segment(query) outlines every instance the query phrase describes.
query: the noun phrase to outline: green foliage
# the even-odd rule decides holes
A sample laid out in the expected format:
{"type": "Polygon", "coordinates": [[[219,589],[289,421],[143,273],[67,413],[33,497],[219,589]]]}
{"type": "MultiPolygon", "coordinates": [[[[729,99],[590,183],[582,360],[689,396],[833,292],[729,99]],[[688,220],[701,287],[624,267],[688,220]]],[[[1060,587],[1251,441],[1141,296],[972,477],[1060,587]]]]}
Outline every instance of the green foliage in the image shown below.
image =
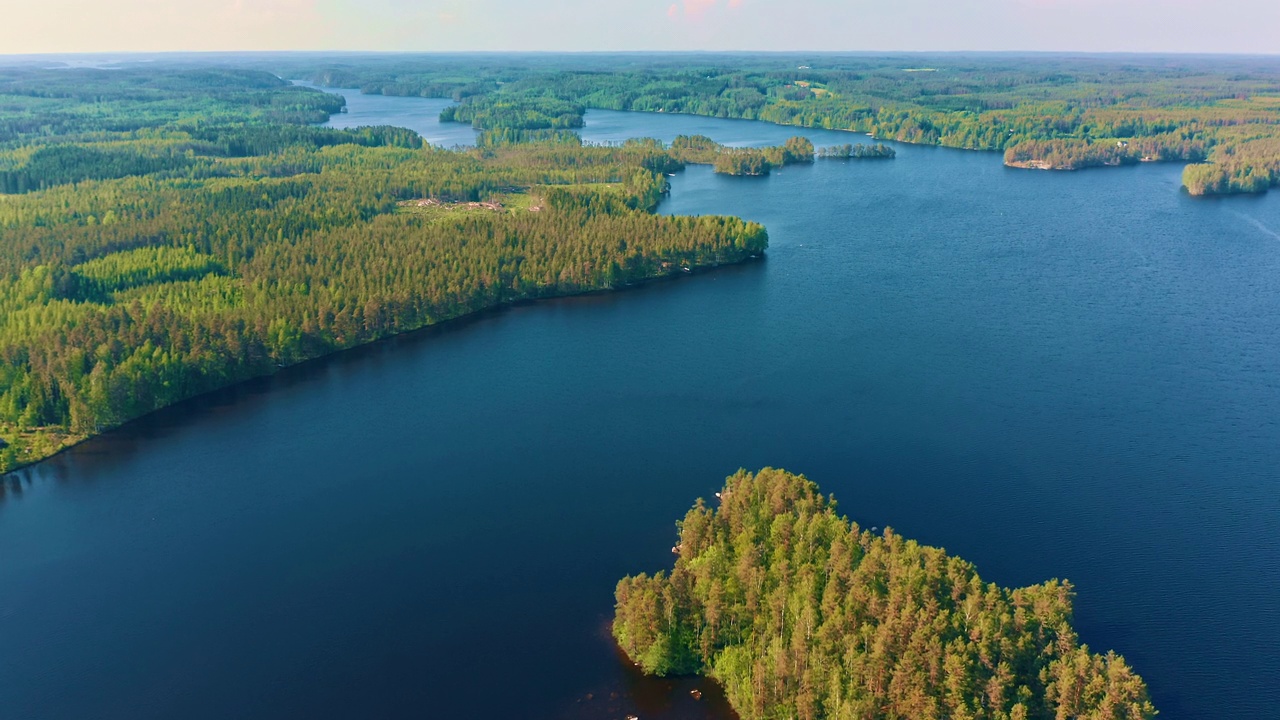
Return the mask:
{"type": "MultiPolygon", "coordinates": [[[[1205,169],[1193,171],[1191,191],[1226,192],[1262,190],[1275,175],[1265,164],[1267,155],[1245,150],[1243,142],[1280,136],[1280,92],[1275,83],[1280,63],[1271,58],[1018,58],[943,56],[939,57],[743,56],[696,55],[637,59],[633,56],[529,57],[521,61],[412,57],[384,58],[341,69],[344,84],[364,78],[387,94],[418,94],[431,87],[446,96],[470,80],[464,106],[525,108],[531,102],[561,101],[572,107],[692,114],[869,133],[881,139],[973,149],[1010,151],[1013,165],[1066,169],[1144,161],[1202,161],[1219,147],[1235,149],[1233,161],[1215,160],[1217,179],[1199,183],[1205,169]]],[[[293,71],[325,82],[336,69],[298,62],[293,71]]],[[[528,114],[544,123],[549,112],[528,114]]]]}
{"type": "Polygon", "coordinates": [[[196,69],[135,67],[109,70],[89,69],[49,69],[25,67],[0,67],[0,142],[33,141],[95,133],[125,134],[182,122],[257,122],[298,124],[322,122],[346,104],[342,97],[295,86],[266,72],[236,69],[196,69]]]}
{"type": "Polygon", "coordinates": [[[1013,720],[1032,718],[1146,719],[1156,715],[1143,682],[1116,653],[1093,654],[1071,630],[1072,586],[1059,580],[1011,591],[982,581],[970,563],[902,538],[887,528],[882,535],[863,530],[836,512],[835,503],[804,477],[767,468],[754,475],[743,471],[727,479],[716,510],[699,501],[679,524],[678,556],[672,573],[626,577],[617,585],[614,636],[628,656],[648,673],[660,675],[703,673],[718,680],[743,720],[839,718],[931,718],[1013,720]]]}
{"type": "Polygon", "coordinates": [[[700,135],[690,136],[680,135],[675,138],[671,144],[670,149],[672,156],[685,163],[700,164],[714,164],[724,147],[709,137],[700,135]]]}
{"type": "MultiPolygon", "coordinates": [[[[322,121],[346,103],[341,97],[289,84],[266,72],[242,70],[184,70],[175,68],[104,70],[0,68],[0,194],[20,194],[79,182],[141,176],[164,178],[195,178],[236,174],[237,168],[217,163],[218,158],[260,156],[292,150],[351,144],[372,147],[421,148],[421,138],[407,129],[375,126],[342,131],[301,124],[322,121]]],[[[275,174],[290,174],[307,168],[283,167],[275,174]]]]}
{"type": "Polygon", "coordinates": [[[159,246],[114,253],[71,268],[72,287],[58,293],[69,299],[102,301],[112,294],[139,286],[165,282],[182,282],[198,279],[210,274],[224,272],[224,268],[216,259],[190,249],[159,246]]]}
{"type": "Polygon", "coordinates": [[[181,169],[194,164],[191,157],[163,146],[156,148],[134,144],[112,147],[99,147],[80,145],[48,145],[35,150],[21,168],[0,172],[0,193],[9,194],[24,193],[49,187],[91,179],[103,179],[148,174],[181,169]]]}
{"type": "Polygon", "coordinates": [[[504,127],[483,130],[477,134],[477,146],[484,148],[523,143],[560,143],[572,145],[581,145],[582,141],[580,136],[572,130],[554,129],[527,129],[504,127]]]}
{"type": "Polygon", "coordinates": [[[317,148],[345,144],[354,144],[369,147],[397,147],[415,149],[423,146],[422,138],[408,129],[385,126],[357,128],[346,130],[294,125],[256,125],[240,124],[228,126],[199,126],[188,131],[192,138],[201,141],[196,147],[204,154],[222,157],[246,157],[269,154],[299,147],[317,148]]]}
{"type": "Polygon", "coordinates": [[[713,166],[715,171],[722,174],[756,176],[767,175],[773,167],[764,150],[747,148],[725,148],[717,156],[713,166]]]}
{"type": "Polygon", "coordinates": [[[676,137],[668,150],[670,156],[681,163],[712,165],[717,173],[733,175],[767,175],[773,168],[788,164],[812,162],[816,153],[811,141],[802,137],[790,137],[782,146],[768,147],[759,149],[726,147],[705,136],[681,136],[676,137]]]}
{"type": "Polygon", "coordinates": [[[782,147],[782,164],[803,163],[813,162],[815,154],[815,148],[811,141],[803,137],[796,136],[788,139],[782,147]]]}
{"type": "Polygon", "coordinates": [[[1069,170],[1110,165],[1119,165],[1137,161],[1120,142],[1112,143],[1073,142],[1064,140],[1028,140],[1008,148],[1005,153],[1005,163],[1011,166],[1069,170]]]}
{"type": "Polygon", "coordinates": [[[397,128],[324,129],[276,122],[260,106],[327,95],[313,91],[293,92],[265,73],[182,73],[162,69],[135,77],[139,97],[114,96],[110,111],[152,123],[124,134],[100,132],[101,116],[86,112],[81,127],[71,121],[92,91],[46,70],[59,92],[42,110],[70,135],[21,140],[0,152],[0,165],[16,172],[38,163],[69,169],[44,186],[0,200],[0,472],[45,456],[79,439],[186,398],[317,356],[510,302],[613,288],[698,267],[736,262],[761,253],[768,243],[764,228],[732,217],[659,217],[651,212],[668,189],[664,173],[681,165],[659,144],[638,141],[615,147],[584,147],[578,141],[504,144],[458,152],[423,146],[418,136],[397,128]],[[245,106],[210,107],[209,98],[249,98],[245,106]],[[135,163],[136,158],[182,158],[184,165],[135,163]],[[482,201],[518,196],[511,209],[482,201]],[[154,101],[170,110],[149,115],[144,106],[154,101]]]}
{"type": "Polygon", "coordinates": [[[678,621],[679,602],[667,577],[660,572],[651,578],[643,574],[622,579],[617,585],[618,613],[614,623],[614,634],[623,648],[628,648],[632,658],[647,673],[660,676],[695,674],[703,669],[702,660],[694,649],[696,638],[688,623],[678,621]]]}
{"type": "Polygon", "coordinates": [[[824,159],[891,159],[896,157],[896,152],[893,148],[882,143],[873,144],[847,144],[822,148],[817,151],[817,157],[824,159]]]}
{"type": "Polygon", "coordinates": [[[1275,185],[1280,185],[1280,138],[1262,138],[1245,141],[1237,145],[1222,146],[1215,150],[1208,163],[1188,165],[1183,174],[1183,184],[1192,195],[1201,195],[1262,192],[1275,185]]]}
{"type": "Polygon", "coordinates": [[[470,97],[459,104],[445,108],[440,115],[441,122],[457,122],[470,123],[476,130],[488,130],[502,128],[525,130],[573,129],[583,127],[585,108],[581,105],[545,96],[490,95],[470,97]]]}
{"type": "Polygon", "coordinates": [[[440,115],[441,122],[469,122],[479,133],[477,143],[481,148],[520,143],[547,142],[581,144],[581,139],[574,130],[583,127],[585,109],[580,105],[544,96],[489,95],[469,97],[459,104],[445,108],[440,115]]]}

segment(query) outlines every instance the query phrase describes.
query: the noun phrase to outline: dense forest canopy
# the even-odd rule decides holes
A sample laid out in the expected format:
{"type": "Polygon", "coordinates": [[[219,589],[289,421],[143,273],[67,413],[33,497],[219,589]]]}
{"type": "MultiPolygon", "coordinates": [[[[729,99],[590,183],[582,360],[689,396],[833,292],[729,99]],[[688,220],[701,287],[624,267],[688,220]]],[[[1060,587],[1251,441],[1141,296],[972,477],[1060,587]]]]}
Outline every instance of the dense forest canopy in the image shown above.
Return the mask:
{"type": "Polygon", "coordinates": [[[743,720],[883,719],[888,720],[1139,720],[1155,716],[1144,681],[1115,652],[1099,655],[1080,643],[1071,626],[1073,589],[1062,580],[1011,590],[982,581],[971,564],[897,535],[892,530],[868,531],[838,514],[834,500],[820,494],[812,481],[780,470],[766,469],[754,474],[742,471],[728,479],[713,508],[699,500],[680,523],[674,571],[623,578],[617,585],[613,633],[626,654],[647,673],[662,675],[700,673],[717,679],[743,720]]]}
{"type": "Polygon", "coordinates": [[[817,152],[817,157],[825,159],[891,159],[896,157],[896,152],[893,148],[882,143],[866,144],[845,144],[820,148],[817,152]]]}
{"type": "MultiPolygon", "coordinates": [[[[266,72],[245,70],[46,70],[19,68],[0,72],[0,258],[0,471],[44,457],[71,442],[197,394],[318,356],[504,303],[616,287],[692,268],[739,261],[763,252],[768,240],[763,227],[729,217],[661,217],[652,212],[667,189],[665,174],[683,166],[662,143],[641,140],[614,147],[583,146],[580,142],[497,142],[471,151],[426,147],[415,133],[397,128],[326,129],[308,125],[342,108],[342,97],[291,85],[266,72]]],[[[517,132],[495,121],[493,132],[517,132]]]]}
{"type": "Polygon", "coordinates": [[[446,108],[440,115],[441,122],[467,122],[478,130],[505,128],[529,130],[566,129],[583,127],[585,108],[580,105],[549,97],[527,97],[509,98],[497,95],[468,97],[458,104],[446,108]]]}
{"type": "Polygon", "coordinates": [[[280,60],[278,70],[334,87],[360,87],[366,93],[452,97],[474,107],[565,104],[587,108],[686,113],[870,133],[881,139],[1004,152],[1014,166],[1067,169],[1148,161],[1191,161],[1185,184],[1193,194],[1258,191],[1280,182],[1274,146],[1280,138],[1280,61],[1273,58],[1106,56],[907,55],[882,57],[825,55],[764,54],[743,55],[519,57],[493,56],[397,56],[344,61],[280,60]]]}

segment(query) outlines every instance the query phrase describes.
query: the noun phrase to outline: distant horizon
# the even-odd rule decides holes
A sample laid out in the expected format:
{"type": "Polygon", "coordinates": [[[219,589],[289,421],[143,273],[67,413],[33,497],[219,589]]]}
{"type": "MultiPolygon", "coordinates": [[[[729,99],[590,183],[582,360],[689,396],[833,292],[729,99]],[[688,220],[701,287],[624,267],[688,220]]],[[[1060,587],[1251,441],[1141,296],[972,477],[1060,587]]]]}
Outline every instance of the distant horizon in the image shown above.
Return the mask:
{"type": "Polygon", "coordinates": [[[1274,30],[1280,26],[1280,4],[1270,0],[1238,0],[1229,7],[1201,0],[905,0],[890,5],[848,0],[549,0],[519,2],[513,0],[281,0],[44,0],[17,3],[0,29],[0,46],[9,55],[215,52],[404,52],[591,53],[630,52],[1041,53],[1273,56],[1280,53],[1274,30]]]}
{"type": "Polygon", "coordinates": [[[0,58],[51,58],[197,56],[314,55],[377,56],[607,56],[642,55],[773,56],[806,55],[821,57],[868,57],[887,58],[901,56],[1009,56],[1139,57],[1268,58],[1280,59],[1280,51],[1270,52],[1147,51],[1029,50],[811,50],[799,49],[761,50],[704,49],[674,50],[652,49],[586,50],[385,50],[343,49],[230,49],[224,50],[101,50],[0,53],[0,58]]]}

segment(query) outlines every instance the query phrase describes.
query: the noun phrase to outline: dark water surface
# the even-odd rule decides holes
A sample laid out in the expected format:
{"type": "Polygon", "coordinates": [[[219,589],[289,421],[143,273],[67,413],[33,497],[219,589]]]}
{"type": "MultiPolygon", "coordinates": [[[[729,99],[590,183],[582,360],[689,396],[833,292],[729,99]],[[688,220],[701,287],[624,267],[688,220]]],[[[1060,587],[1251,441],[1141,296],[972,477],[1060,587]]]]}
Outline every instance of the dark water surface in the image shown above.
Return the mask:
{"type": "MultiPolygon", "coordinates": [[[[1011,586],[1066,576],[1078,585],[1077,628],[1091,647],[1120,650],[1147,679],[1165,719],[1278,717],[1280,689],[1280,195],[1197,202],[1179,191],[1179,167],[1153,166],[1058,174],[1005,170],[995,155],[903,146],[896,161],[824,162],[758,179],[725,178],[695,167],[676,177],[664,213],[733,213],[768,224],[773,242],[766,261],[619,293],[520,306],[342,355],[167,410],[15,476],[0,499],[0,710],[2,718],[551,717],[723,717],[723,705],[703,682],[649,682],[630,671],[606,638],[614,582],[625,573],[669,567],[675,519],[737,468],[773,465],[808,474],[864,524],[887,526],[975,561],[985,578],[1011,586]]],[[[733,144],[778,143],[792,128],[692,117],[590,112],[586,137],[601,140],[700,132],[733,144]]],[[[355,125],[383,120],[463,143],[467,128],[434,126],[433,100],[350,97],[355,125]]],[[[848,134],[811,132],[818,145],[850,141],[848,134]]]]}

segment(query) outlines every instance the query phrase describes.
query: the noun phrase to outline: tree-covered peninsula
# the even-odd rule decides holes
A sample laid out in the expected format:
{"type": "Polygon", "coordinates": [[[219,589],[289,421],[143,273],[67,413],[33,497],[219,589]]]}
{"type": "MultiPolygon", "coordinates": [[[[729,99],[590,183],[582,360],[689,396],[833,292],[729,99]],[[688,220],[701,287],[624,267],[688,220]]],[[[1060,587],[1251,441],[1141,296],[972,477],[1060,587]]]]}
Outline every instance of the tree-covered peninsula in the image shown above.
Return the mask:
{"type": "Polygon", "coordinates": [[[1068,582],[1055,580],[1013,591],[982,581],[970,563],[903,538],[890,530],[868,531],[838,514],[833,498],[821,496],[814,482],[780,470],[766,469],[754,474],[742,471],[728,479],[714,508],[699,500],[680,523],[674,571],[623,578],[617,586],[613,635],[629,657],[651,675],[704,674],[720,682],[743,720],[817,719],[972,720],[1138,720],[1156,715],[1143,680],[1116,653],[1098,654],[1081,644],[1071,627],[1073,590],[1068,582]]]}
{"type": "Polygon", "coordinates": [[[680,161],[657,142],[632,142],[616,147],[585,147],[575,138],[523,143],[495,106],[482,125],[511,139],[467,151],[427,147],[414,133],[398,128],[325,129],[309,125],[342,108],[342,97],[290,85],[266,72],[148,67],[116,70],[0,69],[0,315],[0,472],[42,458],[78,440],[186,398],[339,350],[511,302],[614,288],[699,267],[737,262],[762,253],[768,243],[764,228],[732,217],[663,217],[653,213],[680,161]]]}

